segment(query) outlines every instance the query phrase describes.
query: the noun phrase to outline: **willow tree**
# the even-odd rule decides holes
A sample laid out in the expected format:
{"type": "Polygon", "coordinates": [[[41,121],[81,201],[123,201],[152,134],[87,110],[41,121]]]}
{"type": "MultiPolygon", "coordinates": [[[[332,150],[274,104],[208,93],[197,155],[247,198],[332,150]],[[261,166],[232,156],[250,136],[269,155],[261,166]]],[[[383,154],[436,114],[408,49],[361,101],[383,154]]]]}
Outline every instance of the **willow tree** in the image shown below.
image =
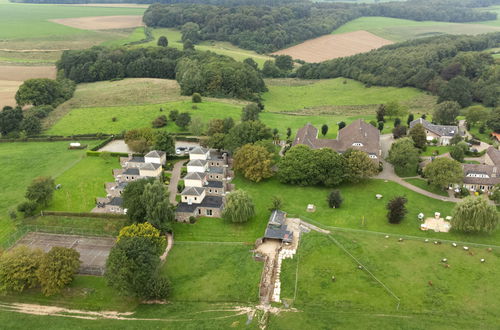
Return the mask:
{"type": "Polygon", "coordinates": [[[492,232],[497,227],[498,221],[498,213],[494,205],[489,204],[486,198],[469,196],[461,202],[457,203],[453,211],[452,227],[456,230],[463,232],[492,232]]]}
{"type": "Polygon", "coordinates": [[[251,218],[255,215],[255,207],[252,200],[246,191],[237,190],[227,195],[224,208],[222,215],[224,219],[232,222],[239,223],[247,222],[251,218]]]}

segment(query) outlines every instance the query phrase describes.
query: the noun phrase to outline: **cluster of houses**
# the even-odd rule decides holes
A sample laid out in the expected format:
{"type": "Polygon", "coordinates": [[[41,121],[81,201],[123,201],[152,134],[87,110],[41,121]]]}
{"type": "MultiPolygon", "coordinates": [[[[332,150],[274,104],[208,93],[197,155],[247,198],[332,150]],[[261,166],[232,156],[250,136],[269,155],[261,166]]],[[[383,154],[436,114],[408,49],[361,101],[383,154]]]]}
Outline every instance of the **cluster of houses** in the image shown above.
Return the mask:
{"type": "Polygon", "coordinates": [[[224,196],[230,189],[231,174],[229,168],[228,157],[226,153],[216,151],[201,147],[196,147],[189,152],[189,161],[187,165],[187,175],[183,178],[185,187],[181,194],[181,199],[176,208],[176,220],[184,222],[189,221],[191,217],[221,217],[222,210],[224,205],[224,196]]]}
{"type": "Polygon", "coordinates": [[[329,148],[339,153],[343,153],[349,149],[354,149],[366,152],[371,159],[378,164],[381,156],[380,133],[378,129],[370,124],[360,119],[358,119],[338,131],[337,139],[322,139],[318,138],[318,129],[309,123],[300,129],[298,131],[295,139],[292,144],[294,146],[300,144],[308,146],[313,149],[329,148]]]}
{"type": "Polygon", "coordinates": [[[126,209],[122,208],[123,201],[121,196],[125,188],[129,182],[144,178],[160,178],[166,161],[166,152],[154,150],[148,153],[143,157],[130,155],[127,157],[120,157],[120,163],[123,168],[113,170],[114,182],[105,183],[105,185],[107,196],[103,198],[97,198],[95,207],[91,212],[122,214],[126,214],[126,209]]]}
{"type": "Polygon", "coordinates": [[[456,135],[464,136],[465,132],[461,131],[458,126],[450,125],[439,125],[433,124],[422,118],[419,118],[412,121],[409,125],[410,129],[414,127],[415,125],[420,124],[423,126],[426,132],[426,138],[429,143],[434,140],[437,141],[437,144],[445,146],[450,144],[451,139],[456,135]]]}
{"type": "Polygon", "coordinates": [[[462,164],[464,174],[463,185],[464,187],[473,192],[490,192],[496,184],[500,184],[500,151],[490,145],[485,154],[483,164],[462,164]]]}

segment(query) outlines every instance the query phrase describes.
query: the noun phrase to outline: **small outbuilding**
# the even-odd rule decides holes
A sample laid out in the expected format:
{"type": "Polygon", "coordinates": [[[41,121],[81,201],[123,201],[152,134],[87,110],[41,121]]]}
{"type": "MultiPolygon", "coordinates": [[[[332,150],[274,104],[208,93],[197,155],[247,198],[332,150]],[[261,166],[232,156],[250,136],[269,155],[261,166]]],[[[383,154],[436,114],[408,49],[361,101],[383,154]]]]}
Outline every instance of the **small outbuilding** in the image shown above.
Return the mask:
{"type": "Polygon", "coordinates": [[[265,231],[264,240],[269,239],[279,240],[286,243],[291,243],[293,240],[293,232],[289,231],[286,224],[286,213],[282,211],[278,210],[274,210],[271,214],[265,231]]]}

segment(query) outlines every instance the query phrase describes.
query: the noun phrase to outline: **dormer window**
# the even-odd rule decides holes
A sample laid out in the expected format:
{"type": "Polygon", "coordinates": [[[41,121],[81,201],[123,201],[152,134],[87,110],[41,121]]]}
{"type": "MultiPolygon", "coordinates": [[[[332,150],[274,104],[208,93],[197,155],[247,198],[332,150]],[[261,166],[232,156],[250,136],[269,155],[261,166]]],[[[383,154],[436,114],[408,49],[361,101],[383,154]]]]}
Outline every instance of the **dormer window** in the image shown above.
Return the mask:
{"type": "Polygon", "coordinates": [[[361,147],[363,146],[363,144],[359,142],[354,142],[352,145],[352,146],[361,147]]]}
{"type": "Polygon", "coordinates": [[[369,158],[373,159],[377,159],[377,156],[372,154],[371,155],[370,153],[369,158]]]}

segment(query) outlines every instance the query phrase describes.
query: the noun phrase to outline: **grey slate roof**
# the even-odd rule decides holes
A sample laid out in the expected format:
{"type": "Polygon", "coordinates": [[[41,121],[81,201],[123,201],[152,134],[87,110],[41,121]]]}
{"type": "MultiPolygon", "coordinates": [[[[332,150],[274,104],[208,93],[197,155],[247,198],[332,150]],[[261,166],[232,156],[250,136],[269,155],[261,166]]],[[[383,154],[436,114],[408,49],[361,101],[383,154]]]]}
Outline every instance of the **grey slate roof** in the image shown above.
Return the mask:
{"type": "Polygon", "coordinates": [[[205,154],[210,150],[202,147],[196,147],[188,153],[193,154],[205,154]]]}
{"type": "Polygon", "coordinates": [[[176,212],[187,213],[193,213],[198,207],[211,208],[219,208],[219,209],[223,207],[223,198],[220,196],[206,196],[200,204],[193,204],[189,205],[189,204],[182,202],[177,205],[176,212]]]}
{"type": "Polygon", "coordinates": [[[207,161],[205,160],[194,159],[196,160],[192,160],[188,162],[187,166],[205,166],[207,163],[207,161]]]}
{"type": "Polygon", "coordinates": [[[120,197],[114,197],[106,204],[108,205],[115,206],[119,206],[121,207],[123,203],[123,199],[120,197]]]}
{"type": "Polygon", "coordinates": [[[139,169],[137,168],[129,168],[125,170],[122,174],[123,175],[140,175],[139,169]]]}
{"type": "Polygon", "coordinates": [[[206,173],[204,172],[189,172],[184,178],[184,180],[202,180],[206,177],[206,173]]]}
{"type": "Polygon", "coordinates": [[[282,240],[286,242],[291,242],[293,239],[293,232],[287,230],[287,227],[285,223],[286,217],[286,213],[279,210],[276,210],[271,213],[265,233],[264,238],[273,239],[277,239],[282,240]]]}
{"type": "Polygon", "coordinates": [[[422,118],[418,118],[411,122],[410,123],[410,128],[412,128],[417,124],[422,124],[426,130],[430,131],[439,136],[445,136],[452,137],[457,134],[464,135],[462,131],[461,133],[458,127],[459,126],[447,125],[436,125],[429,122],[422,118]]]}
{"type": "Polygon", "coordinates": [[[301,144],[306,145],[313,149],[326,148],[330,148],[340,153],[342,153],[351,148],[363,151],[369,154],[376,155],[378,158],[380,147],[380,133],[378,129],[360,119],[358,119],[347,126],[341,129],[338,133],[337,139],[318,139],[318,129],[309,123],[302,128],[298,130],[296,137],[293,143],[293,145],[301,144]],[[352,144],[362,144],[358,146],[352,144]]]}
{"type": "Polygon", "coordinates": [[[131,158],[127,160],[127,162],[144,163],[145,161],[144,157],[136,156],[135,156],[131,157],[131,158]]]}
{"type": "Polygon", "coordinates": [[[220,181],[207,181],[207,184],[204,186],[211,188],[221,188],[223,187],[223,183],[220,181]]]}
{"type": "Polygon", "coordinates": [[[500,150],[497,149],[492,146],[490,146],[487,150],[487,154],[495,165],[498,166],[500,166],[500,150]]]}
{"type": "Polygon", "coordinates": [[[187,187],[182,191],[181,195],[202,196],[201,195],[204,193],[205,189],[201,187],[187,187]]]}
{"type": "Polygon", "coordinates": [[[162,166],[161,165],[157,163],[145,163],[145,164],[140,166],[140,169],[143,170],[155,170],[162,166]]]}
{"type": "Polygon", "coordinates": [[[463,180],[465,184],[493,185],[500,183],[500,177],[498,177],[500,173],[500,169],[496,166],[487,165],[483,164],[463,164],[464,180],[463,180]],[[468,177],[469,174],[478,174],[487,175],[489,178],[479,177],[468,177]]]}
{"type": "Polygon", "coordinates": [[[218,167],[212,166],[208,168],[208,171],[209,173],[222,174],[224,173],[224,169],[220,167],[218,167]]]}
{"type": "Polygon", "coordinates": [[[165,156],[165,152],[156,150],[153,150],[151,151],[144,156],[146,157],[150,157],[161,158],[164,154],[165,156]]]}

